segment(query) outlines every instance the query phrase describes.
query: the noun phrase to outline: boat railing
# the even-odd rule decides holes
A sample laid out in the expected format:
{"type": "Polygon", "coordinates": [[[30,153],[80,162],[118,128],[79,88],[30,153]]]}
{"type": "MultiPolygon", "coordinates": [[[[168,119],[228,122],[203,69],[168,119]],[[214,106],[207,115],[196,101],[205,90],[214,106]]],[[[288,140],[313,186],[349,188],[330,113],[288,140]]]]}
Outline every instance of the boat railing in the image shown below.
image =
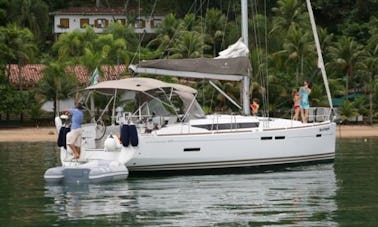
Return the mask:
{"type": "Polygon", "coordinates": [[[310,107],[309,112],[308,118],[308,122],[321,122],[325,121],[330,120],[331,112],[331,108],[327,107],[310,107]]]}

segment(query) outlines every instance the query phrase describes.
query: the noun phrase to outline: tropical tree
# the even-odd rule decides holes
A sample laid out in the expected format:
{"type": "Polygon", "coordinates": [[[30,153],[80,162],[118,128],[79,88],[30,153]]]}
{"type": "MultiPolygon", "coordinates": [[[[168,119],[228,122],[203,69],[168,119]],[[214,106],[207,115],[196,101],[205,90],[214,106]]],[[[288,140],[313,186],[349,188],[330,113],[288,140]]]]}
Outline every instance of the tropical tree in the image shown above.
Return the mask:
{"type": "Polygon", "coordinates": [[[76,64],[80,63],[79,58],[83,56],[86,48],[92,49],[94,41],[97,37],[97,35],[91,27],[87,26],[84,32],[76,30],[76,31],[65,33],[59,36],[58,40],[54,44],[52,48],[57,55],[57,59],[60,61],[65,62],[69,64],[76,64]]]}
{"type": "Polygon", "coordinates": [[[356,76],[356,72],[360,69],[364,68],[366,66],[363,64],[364,54],[363,46],[358,43],[349,37],[342,36],[336,43],[328,49],[329,58],[332,59],[331,65],[341,71],[345,78],[345,96],[348,97],[349,91],[349,82],[352,78],[356,76]]]}
{"type": "Polygon", "coordinates": [[[166,57],[170,55],[169,51],[178,35],[180,31],[180,22],[173,13],[169,13],[165,18],[157,27],[156,30],[157,34],[156,38],[150,41],[147,45],[147,47],[156,51],[158,57],[162,58],[166,57]]]}
{"type": "Polygon", "coordinates": [[[43,77],[39,83],[38,82],[37,92],[42,95],[43,99],[42,102],[49,101],[53,101],[54,115],[55,117],[59,111],[61,111],[58,105],[58,101],[68,98],[70,93],[72,95],[77,88],[78,82],[75,76],[69,73],[67,73],[67,69],[65,65],[59,62],[51,61],[43,71],[43,77]]]}
{"type": "Polygon", "coordinates": [[[9,3],[9,0],[1,0],[0,3],[0,26],[4,26],[8,23],[7,20],[7,11],[9,3]]]}
{"type": "Polygon", "coordinates": [[[275,17],[273,19],[273,23],[272,32],[276,34],[276,33],[280,34],[281,33],[285,34],[290,30],[288,29],[293,28],[297,30],[300,26],[302,21],[306,21],[307,22],[309,20],[303,20],[304,14],[305,9],[303,3],[298,1],[299,0],[280,0],[278,1],[277,2],[277,7],[275,7],[271,10],[275,13],[275,17]]]}
{"type": "Polygon", "coordinates": [[[110,23],[108,27],[104,30],[104,34],[112,34],[115,40],[118,39],[124,39],[126,42],[126,50],[129,54],[132,52],[136,52],[140,46],[139,41],[134,29],[133,28],[130,24],[128,25],[124,25],[120,23],[116,22],[118,23],[110,23]]]}
{"type": "Polygon", "coordinates": [[[6,113],[6,118],[8,121],[10,114],[15,113],[19,113],[24,110],[26,109],[27,105],[25,105],[25,103],[27,104],[29,100],[27,97],[27,93],[25,92],[18,92],[5,76],[2,71],[0,74],[0,119],[2,118],[2,114],[6,113]]]}
{"type": "Polygon", "coordinates": [[[210,46],[212,46],[212,53],[211,51],[212,56],[217,56],[217,53],[222,50],[225,46],[223,42],[224,38],[225,30],[225,26],[227,23],[227,19],[225,15],[219,10],[212,8],[206,12],[204,25],[205,27],[205,31],[206,35],[205,39],[206,43],[210,46]]]}
{"type": "Polygon", "coordinates": [[[203,49],[207,49],[203,41],[203,37],[200,33],[193,31],[184,31],[179,37],[172,48],[171,47],[169,52],[173,54],[169,57],[172,58],[196,58],[201,57],[203,49]]]}
{"type": "MultiPolygon", "coordinates": [[[[304,70],[305,64],[310,64],[314,62],[315,52],[313,39],[311,34],[307,31],[299,30],[295,29],[295,27],[291,27],[283,46],[288,56],[287,63],[293,62],[295,67],[295,71],[296,79],[297,84],[301,84],[299,82],[307,79],[304,75],[304,70]]],[[[308,70],[308,74],[310,73],[308,70]]]]}
{"type": "Polygon", "coordinates": [[[354,103],[348,100],[344,100],[341,105],[338,109],[338,113],[339,112],[341,116],[341,120],[344,121],[353,117],[357,117],[359,114],[358,109],[356,108],[354,103]]]}
{"type": "Polygon", "coordinates": [[[369,93],[369,121],[372,125],[374,114],[373,109],[377,107],[378,93],[378,36],[378,20],[375,16],[370,19],[370,31],[369,31],[371,35],[368,41],[366,48],[368,55],[366,59],[366,64],[368,68],[367,73],[368,78],[365,84],[369,93]]]}
{"type": "MultiPolygon", "coordinates": [[[[37,49],[35,44],[33,34],[29,30],[25,28],[21,28],[14,24],[8,24],[7,27],[0,27],[0,56],[2,60],[2,63],[8,66],[13,63],[18,65],[19,71],[19,88],[22,92],[23,89],[22,72],[22,66],[31,61],[35,54],[37,49]]],[[[8,67],[8,75],[10,75],[8,67]]]]}
{"type": "Polygon", "coordinates": [[[36,39],[37,39],[41,45],[45,39],[48,28],[49,16],[49,10],[47,5],[44,1],[40,0],[13,0],[9,2],[8,11],[8,15],[9,21],[15,23],[19,26],[24,28],[28,28],[33,34],[36,39]]]}

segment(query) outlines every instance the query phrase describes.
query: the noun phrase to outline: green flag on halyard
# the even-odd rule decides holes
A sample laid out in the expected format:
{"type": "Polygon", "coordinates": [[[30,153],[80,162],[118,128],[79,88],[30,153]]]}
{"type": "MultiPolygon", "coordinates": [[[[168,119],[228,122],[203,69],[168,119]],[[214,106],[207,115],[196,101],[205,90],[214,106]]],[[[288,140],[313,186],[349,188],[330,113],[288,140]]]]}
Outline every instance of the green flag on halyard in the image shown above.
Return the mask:
{"type": "Polygon", "coordinates": [[[96,68],[92,74],[89,82],[89,85],[94,85],[98,83],[99,75],[99,71],[97,67],[96,68]]]}

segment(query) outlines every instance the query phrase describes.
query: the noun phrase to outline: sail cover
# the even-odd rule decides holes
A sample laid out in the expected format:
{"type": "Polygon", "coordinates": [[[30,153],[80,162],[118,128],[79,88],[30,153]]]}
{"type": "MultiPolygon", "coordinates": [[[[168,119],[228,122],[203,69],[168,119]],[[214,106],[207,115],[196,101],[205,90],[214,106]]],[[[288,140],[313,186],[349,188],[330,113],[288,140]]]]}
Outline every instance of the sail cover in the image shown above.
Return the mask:
{"type": "Polygon", "coordinates": [[[130,65],[129,68],[136,73],[142,73],[158,75],[162,75],[191,78],[214,79],[220,80],[241,81],[243,78],[248,76],[251,68],[248,56],[249,56],[249,51],[246,45],[239,39],[235,44],[231,45],[225,50],[220,52],[218,57],[214,58],[171,59],[162,59],[143,61],[136,65],[130,65]]]}
{"type": "Polygon", "coordinates": [[[248,71],[250,68],[249,58],[245,57],[237,57],[233,58],[211,59],[206,58],[184,59],[162,59],[146,61],[142,61],[137,65],[131,65],[129,68],[137,73],[144,73],[160,75],[169,75],[181,77],[204,78],[210,79],[231,80],[238,81],[242,80],[244,76],[248,76],[248,71]]]}

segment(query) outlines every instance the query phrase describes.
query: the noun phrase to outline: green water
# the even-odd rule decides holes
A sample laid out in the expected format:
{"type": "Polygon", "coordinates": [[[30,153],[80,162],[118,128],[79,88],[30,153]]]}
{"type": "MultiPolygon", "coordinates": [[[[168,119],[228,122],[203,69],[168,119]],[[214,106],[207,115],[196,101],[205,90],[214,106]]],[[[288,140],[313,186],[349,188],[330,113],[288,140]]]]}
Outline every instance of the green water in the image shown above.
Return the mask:
{"type": "Polygon", "coordinates": [[[378,217],[378,138],[365,141],[361,139],[338,140],[336,158],[333,163],[318,164],[267,170],[258,172],[242,169],[238,173],[187,175],[133,176],[133,174],[125,181],[112,183],[77,186],[49,186],[44,183],[43,174],[46,169],[58,165],[58,151],[54,143],[0,143],[0,170],[2,175],[0,181],[0,226],[270,226],[274,225],[295,226],[376,226],[378,217]]]}

